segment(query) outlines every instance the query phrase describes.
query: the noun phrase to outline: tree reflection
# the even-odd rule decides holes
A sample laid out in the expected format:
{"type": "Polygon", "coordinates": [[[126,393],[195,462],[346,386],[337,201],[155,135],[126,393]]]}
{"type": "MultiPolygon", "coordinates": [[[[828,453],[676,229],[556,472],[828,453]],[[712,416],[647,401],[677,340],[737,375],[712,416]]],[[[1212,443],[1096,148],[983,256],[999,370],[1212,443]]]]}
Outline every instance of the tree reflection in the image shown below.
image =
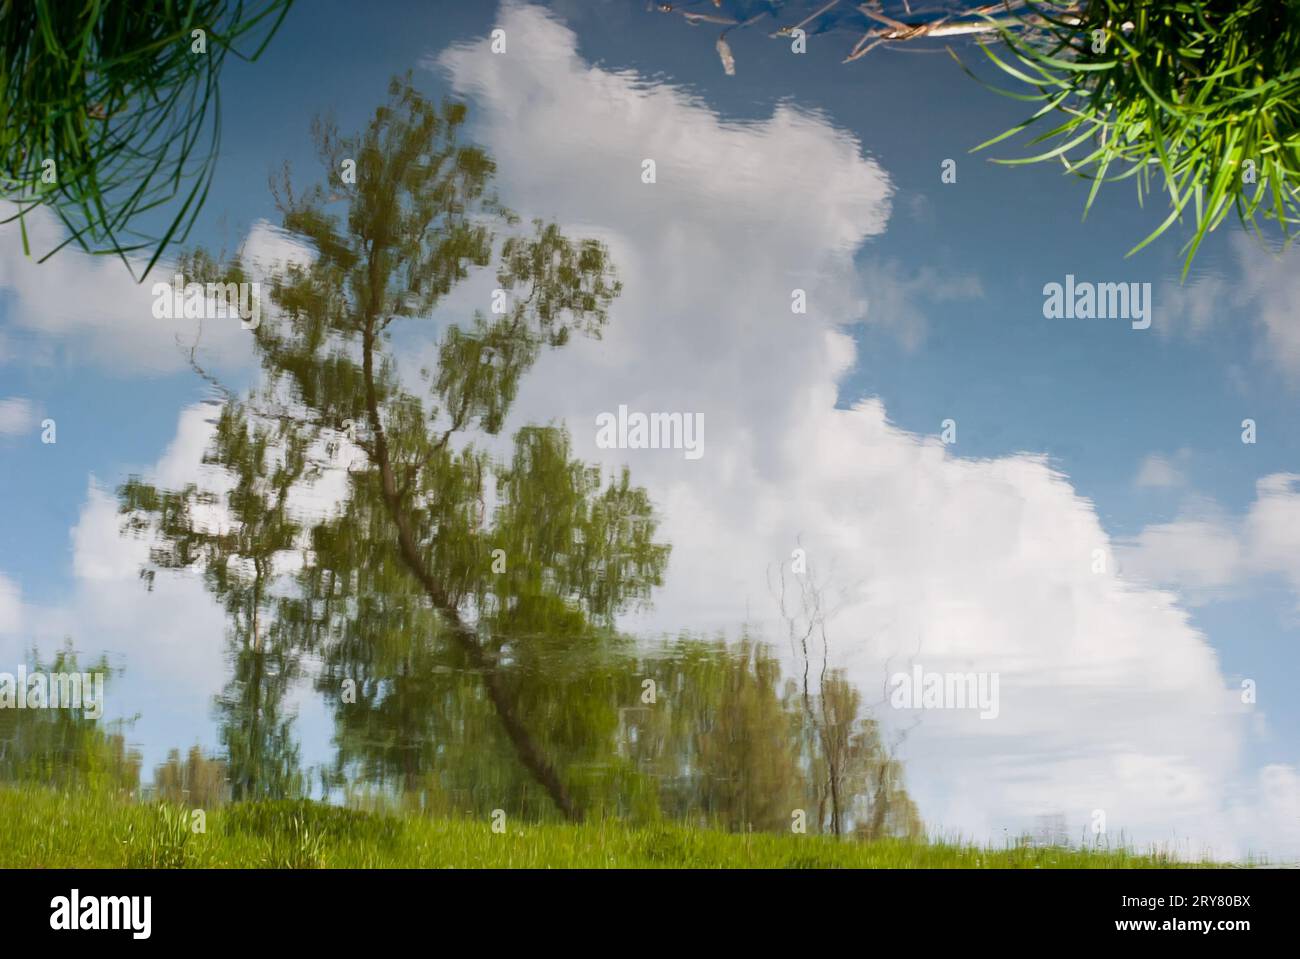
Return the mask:
{"type": "MultiPolygon", "coordinates": [[[[362,134],[345,138],[327,121],[313,127],[326,179],[307,191],[296,190],[288,169],[273,186],[286,229],[311,245],[310,262],[287,265],[270,283],[267,319],[253,332],[264,377],[249,397],[225,399],[208,459],[222,477],[222,489],[159,490],[135,478],[120,490],[128,527],[155,540],[149,571],[196,566],[231,618],[232,674],[218,712],[236,797],[274,796],[301,787],[285,694],[308,660],[335,720],[334,785],[371,786],[429,812],[509,810],[530,817],[699,818],[734,829],[788,829],[794,808],[817,805],[818,757],[801,725],[803,712],[768,649],[748,639],[736,648],[688,639],[647,651],[615,628],[618,613],[649,600],[669,560],[649,497],[625,469],[609,477],[573,457],[568,432],[554,425],[523,425],[495,455],[522,378],[545,349],[561,348],[575,335],[599,337],[620,287],[606,247],[592,239],[570,239],[553,224],[522,225],[491,196],[494,161],[479,148],[459,142],[467,107],[426,101],[407,81],[396,81],[362,134]],[[491,270],[504,308],[436,328],[430,317],[455,286],[491,270]],[[436,347],[425,369],[413,370],[410,355],[436,333],[436,347]],[[343,497],[323,492],[342,474],[343,497]]],[[[841,678],[822,691],[839,730],[839,780],[872,810],[907,800],[900,786],[881,792],[868,767],[883,754],[874,726],[859,720],[857,695],[841,678]]],[[[242,266],[196,256],[186,262],[207,280],[242,278],[242,266]]],[[[915,829],[914,812],[892,822],[898,832],[915,829]]]]}

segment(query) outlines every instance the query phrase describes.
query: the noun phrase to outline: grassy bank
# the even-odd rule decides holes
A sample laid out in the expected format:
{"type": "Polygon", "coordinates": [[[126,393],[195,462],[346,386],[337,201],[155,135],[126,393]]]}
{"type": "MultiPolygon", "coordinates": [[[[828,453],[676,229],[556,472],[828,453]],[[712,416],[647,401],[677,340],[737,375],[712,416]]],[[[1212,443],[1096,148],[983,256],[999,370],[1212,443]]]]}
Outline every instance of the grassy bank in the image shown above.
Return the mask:
{"type": "Polygon", "coordinates": [[[1061,868],[1142,868],[1187,865],[1159,855],[1140,855],[1123,850],[1001,849],[888,841],[864,844],[807,835],[734,834],[675,825],[631,826],[610,822],[570,825],[508,823],[505,833],[494,833],[488,821],[385,816],[303,802],[246,803],[215,810],[206,815],[205,833],[194,833],[190,811],[174,807],[130,803],[89,795],[65,795],[42,789],[0,788],[0,867],[93,867],[116,868],[238,867],[305,868],[328,867],[630,867],[821,868],[826,867],[1061,868]]]}

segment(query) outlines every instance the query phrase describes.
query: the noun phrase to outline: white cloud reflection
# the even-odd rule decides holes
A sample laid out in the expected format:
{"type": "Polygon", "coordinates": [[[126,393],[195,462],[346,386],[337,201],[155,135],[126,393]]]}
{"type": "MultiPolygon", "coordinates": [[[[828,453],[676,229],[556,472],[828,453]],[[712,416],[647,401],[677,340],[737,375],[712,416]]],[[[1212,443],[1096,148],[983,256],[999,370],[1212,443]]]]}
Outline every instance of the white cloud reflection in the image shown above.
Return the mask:
{"type": "MultiPolygon", "coordinates": [[[[674,545],[668,580],[652,609],[623,624],[646,632],[729,631],[747,622],[780,637],[766,574],[799,543],[845,600],[830,628],[832,654],[874,701],[887,673],[916,661],[929,670],[998,671],[1002,700],[997,721],[957,712],[925,712],[904,745],[908,781],[929,826],[994,842],[1042,814],[1064,813],[1076,840],[1097,809],[1132,841],[1174,841],[1192,853],[1300,855],[1300,775],[1287,765],[1245,770],[1241,760],[1252,718],[1174,592],[1137,584],[1117,573],[1110,540],[1092,504],[1039,455],[962,460],[936,440],[893,427],[880,398],[837,410],[838,384],[856,358],[846,325],[864,321],[915,333],[917,304],[979,294],[977,280],[924,274],[910,286],[890,287],[891,272],[856,270],[853,255],[888,226],[894,189],[886,172],[828,118],[783,104],[764,122],[728,122],[685,90],[585,63],[568,28],[538,8],[511,3],[500,11],[510,53],[493,56],[485,41],[446,50],[435,63],[475,105],[476,135],[497,160],[502,196],[524,216],[558,217],[570,231],[607,240],[625,285],[605,337],[546,354],[521,389],[512,424],[565,420],[581,457],[613,467],[627,461],[663,511],[662,536],[674,545]],[[668,452],[600,450],[595,443],[595,415],[619,407],[699,412],[707,422],[706,456],[696,462],[668,452]],[[789,310],[794,288],[807,290],[807,315],[789,310]],[[658,183],[640,182],[644,158],[656,159],[658,183]]],[[[23,606],[17,588],[0,576],[0,632],[19,623],[41,635],[98,635],[155,678],[166,676],[204,706],[221,679],[218,644],[199,650],[186,636],[222,634],[220,610],[189,577],[143,601],[135,577],[144,544],[120,537],[111,495],[92,483],[73,540],[74,596],[58,610],[23,606]]],[[[8,250],[0,253],[0,285],[16,292],[15,326],[59,332],[91,361],[132,369],[180,368],[182,354],[164,349],[146,295],[116,264],[66,253],[35,271],[8,250]]],[[[196,476],[209,425],[199,406],[182,413],[175,441],[149,474],[178,484],[196,476]]],[[[1261,500],[1285,534],[1259,535],[1258,554],[1282,563],[1300,519],[1261,485],[1261,500]]],[[[210,344],[233,364],[247,364],[247,336],[235,325],[210,344]]],[[[488,297],[490,276],[458,290],[455,304],[488,297]]],[[[264,231],[270,255],[294,256],[292,240],[264,231]]],[[[917,717],[888,714],[901,728],[917,717]]]]}
{"type": "Polygon", "coordinates": [[[894,428],[880,399],[836,410],[837,383],[854,361],[854,344],[841,327],[858,321],[906,326],[900,295],[854,270],[851,253],[886,228],[893,190],[886,172],[826,118],[782,105],[766,122],[728,123],[687,92],[588,64],[577,55],[574,34],[538,8],[506,3],[497,21],[510,37],[509,55],[492,55],[485,41],[451,49],[435,61],[479,108],[476,135],[497,159],[504,195],[526,215],[552,216],[609,242],[626,285],[603,341],[579,343],[545,357],[521,390],[515,423],[564,418],[583,457],[613,466],[626,460],[663,508],[663,532],[674,548],[668,582],[638,626],[653,631],[736,629],[747,620],[781,636],[765,578],[769,564],[787,560],[798,539],[846,598],[831,628],[832,654],[875,699],[889,664],[1001,672],[1001,718],[983,722],[973,713],[928,711],[905,743],[909,779],[928,823],[945,831],[997,840],[1035,815],[1063,812],[1077,840],[1096,808],[1105,810],[1111,834],[1233,854],[1265,845],[1277,854],[1300,855],[1294,769],[1275,766],[1257,776],[1240,768],[1249,712],[1222,676],[1216,654],[1170,592],[1138,586],[1116,574],[1109,540],[1093,506],[1040,456],[1019,455],[976,461],[953,456],[939,441],[894,428]],[[594,445],[594,416],[622,403],[638,409],[701,411],[708,424],[707,454],[696,463],[651,450],[605,451],[594,445]],[[808,315],[790,314],[794,287],[808,290],[808,315]],[[657,161],[658,183],[641,183],[640,161],[657,161]],[[1094,550],[1102,550],[1106,571],[1094,572],[1094,550]]]}

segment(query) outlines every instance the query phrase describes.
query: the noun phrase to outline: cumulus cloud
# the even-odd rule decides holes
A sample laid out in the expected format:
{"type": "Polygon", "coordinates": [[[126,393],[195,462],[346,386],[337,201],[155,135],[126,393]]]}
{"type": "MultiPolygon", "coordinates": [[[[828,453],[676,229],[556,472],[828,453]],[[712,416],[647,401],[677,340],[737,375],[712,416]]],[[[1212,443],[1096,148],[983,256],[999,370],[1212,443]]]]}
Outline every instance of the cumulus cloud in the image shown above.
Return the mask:
{"type": "Polygon", "coordinates": [[[1189,498],[1178,517],[1171,522],[1150,525],[1134,537],[1119,544],[1117,551],[1126,574],[1143,581],[1176,587],[1196,603],[1232,596],[1255,577],[1280,577],[1300,600],[1300,474],[1279,473],[1266,476],[1257,482],[1255,498],[1243,516],[1234,518],[1213,501],[1197,497],[1189,498]]]}
{"type": "MultiPolygon", "coordinates": [[[[831,654],[873,698],[890,671],[917,662],[932,670],[998,671],[1002,712],[995,722],[958,710],[895,716],[899,729],[918,719],[904,746],[909,779],[930,824],[991,839],[1036,814],[1062,812],[1081,830],[1095,808],[1138,840],[1190,836],[1228,852],[1241,848],[1225,821],[1246,727],[1244,708],[1223,680],[1215,653],[1171,592],[1140,586],[1103,561],[1114,548],[1092,505],[1039,455],[963,460],[938,441],[894,427],[880,398],[837,409],[838,383],[856,356],[844,325],[863,321],[912,327],[918,303],[880,295],[881,271],[856,271],[852,254],[886,227],[895,188],[857,140],[823,116],[782,104],[766,121],[728,122],[685,90],[586,63],[569,29],[537,8],[506,3],[497,21],[512,37],[509,56],[492,56],[485,41],[451,48],[435,60],[459,92],[476,102],[477,135],[497,160],[504,194],[523,214],[559,217],[569,230],[608,241],[625,285],[604,338],[547,355],[521,389],[515,421],[567,421],[579,454],[612,468],[626,461],[663,510],[663,536],[675,546],[667,582],[652,608],[627,623],[645,631],[736,629],[744,622],[780,636],[766,574],[800,543],[844,599],[831,628],[831,654]],[[707,425],[704,458],[690,462],[675,450],[601,450],[594,442],[596,416],[622,404],[633,410],[699,412],[707,425]],[[791,289],[807,290],[808,315],[790,314],[791,289]],[[640,181],[643,158],[657,160],[657,183],[640,181]]],[[[953,296],[972,296],[978,289],[948,277],[953,296]]]]}
{"type": "Polygon", "coordinates": [[[1270,252],[1252,243],[1248,237],[1239,237],[1236,244],[1245,289],[1248,296],[1253,298],[1259,321],[1265,328],[1267,355],[1291,377],[1300,376],[1300,324],[1297,317],[1296,304],[1300,299],[1300,256],[1293,246],[1280,253],[1270,252]]]}
{"type": "Polygon", "coordinates": [[[28,399],[21,397],[0,398],[0,436],[16,436],[33,429],[37,420],[36,406],[28,399]]]}
{"type": "Polygon", "coordinates": [[[1283,764],[1270,764],[1260,770],[1247,795],[1230,809],[1232,825],[1240,838],[1240,845],[1250,855],[1267,858],[1274,862],[1278,861],[1276,854],[1270,854],[1270,850],[1292,848],[1300,848],[1300,771],[1295,766],[1283,764]]]}
{"type": "MultiPolygon", "coordinates": [[[[135,282],[118,258],[88,255],[68,246],[43,264],[23,255],[18,243],[0,244],[0,288],[10,294],[5,313],[9,327],[27,334],[25,351],[32,362],[64,361],[124,374],[166,374],[187,368],[189,349],[197,343],[208,366],[220,370],[232,370],[252,365],[252,336],[235,318],[199,320],[181,317],[162,319],[154,317],[154,283],[172,283],[174,274],[170,265],[161,262],[143,284],[135,282]]],[[[251,229],[241,250],[255,282],[287,260],[304,257],[304,249],[265,221],[258,221],[251,229]]],[[[50,211],[40,207],[25,218],[34,248],[51,248],[59,242],[64,228],[50,211]]],[[[143,261],[136,264],[137,273],[143,269],[143,261]]]]}
{"type": "MultiPolygon", "coordinates": [[[[220,641],[225,632],[224,613],[207,593],[197,575],[177,574],[158,578],[151,593],[140,580],[139,571],[148,560],[150,541],[124,533],[114,490],[91,475],[77,523],[70,531],[73,590],[67,601],[50,607],[27,606],[27,631],[37,643],[58,642],[69,636],[79,648],[121,656],[129,666],[129,675],[138,675],[192,692],[218,689],[222,678],[220,641]]],[[[143,471],[144,479],[169,488],[179,488],[192,481],[218,487],[222,479],[201,461],[214,429],[213,406],[201,404],[184,409],[178,417],[176,436],[153,466],[143,471]]]]}
{"type": "MultiPolygon", "coordinates": [[[[1185,485],[1186,477],[1182,470],[1168,457],[1158,453],[1151,453],[1143,459],[1134,482],[1138,488],[1170,489],[1185,485]]],[[[1178,458],[1185,458],[1184,453],[1178,458]]]]}
{"type": "MultiPolygon", "coordinates": [[[[475,106],[476,134],[497,160],[502,196],[524,215],[559,218],[571,234],[598,236],[609,244],[625,285],[605,337],[546,354],[521,388],[512,428],[527,422],[566,421],[579,455],[612,469],[626,462],[660,507],[673,561],[654,606],[624,623],[645,633],[754,629],[781,636],[767,574],[800,544],[840,598],[829,650],[874,704],[890,672],[910,667],[998,673],[1002,700],[996,721],[963,711],[876,711],[898,732],[910,730],[902,747],[911,788],[933,828],[994,841],[1042,814],[1062,813],[1077,831],[1104,809],[1110,828],[1140,842],[1184,835],[1225,855],[1239,855],[1260,837],[1274,855],[1300,854],[1294,821],[1300,787],[1294,767],[1277,765],[1243,775],[1240,758],[1250,718],[1174,591],[1147,584],[1105,559],[1117,551],[1090,502],[1040,455],[964,460],[936,439],[896,428],[881,397],[837,409],[839,381],[856,359],[846,325],[867,321],[915,335],[929,306],[979,294],[975,280],[924,273],[898,281],[893,269],[858,270],[853,257],[888,225],[895,188],[859,140],[823,116],[783,103],[764,121],[728,122],[687,90],[586,63],[571,32],[544,10],[509,2],[497,18],[511,38],[509,55],[492,55],[486,41],[454,47],[432,61],[475,106]],[[675,450],[604,450],[595,445],[596,417],[623,404],[634,410],[701,414],[706,422],[704,457],[689,461],[675,450]],[[807,292],[807,314],[791,312],[792,290],[807,292]],[[656,160],[656,183],[640,179],[644,159],[656,160]]],[[[161,577],[151,597],[133,579],[147,544],[120,537],[112,494],[93,481],[73,537],[75,593],[58,609],[14,605],[0,580],[0,626],[20,620],[31,635],[91,634],[173,695],[135,698],[164,719],[205,700],[221,683],[222,613],[194,577],[161,577]]],[[[119,269],[66,252],[38,268],[0,252],[0,284],[14,289],[17,325],[51,329],[72,347],[135,371],[172,366],[146,296],[119,269]]],[[[1244,566],[1293,574],[1295,520],[1293,476],[1261,480],[1257,521],[1204,517],[1200,537],[1237,546],[1220,567],[1189,571],[1210,587],[1231,581],[1244,566]]],[[[182,412],[175,440],[149,473],[173,487],[198,475],[211,412],[195,406],[182,412]]],[[[247,362],[248,336],[234,324],[203,340],[233,363],[247,362]]],[[[271,262],[302,254],[295,241],[267,228],[256,237],[271,262]]],[[[488,276],[457,293],[485,305],[492,286],[488,276]]],[[[338,491],[322,490],[314,501],[322,509],[338,491]]]]}
{"type": "Polygon", "coordinates": [[[983,296],[982,284],[976,275],[946,275],[928,266],[910,271],[894,260],[867,263],[859,270],[858,279],[866,293],[868,321],[891,329],[899,338],[905,349],[914,350],[921,345],[927,330],[927,314],[935,305],[966,302],[983,296]]]}
{"type": "Polygon", "coordinates": [[[1300,297],[1300,251],[1293,246],[1278,250],[1267,248],[1248,235],[1237,235],[1232,240],[1237,272],[1230,283],[1224,276],[1205,276],[1184,285],[1169,283],[1162,288],[1156,326],[1165,334],[1178,332],[1195,338],[1222,323],[1239,323],[1243,319],[1253,322],[1262,333],[1258,354],[1292,380],[1300,376],[1300,328],[1295,305],[1300,297]]]}

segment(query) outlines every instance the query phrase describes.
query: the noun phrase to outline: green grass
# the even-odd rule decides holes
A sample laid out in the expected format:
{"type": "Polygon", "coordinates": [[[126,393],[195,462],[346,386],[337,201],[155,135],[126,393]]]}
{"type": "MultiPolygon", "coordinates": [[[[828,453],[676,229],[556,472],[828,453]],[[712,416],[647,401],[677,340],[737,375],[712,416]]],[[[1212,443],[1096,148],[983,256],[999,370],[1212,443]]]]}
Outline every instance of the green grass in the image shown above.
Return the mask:
{"type": "Polygon", "coordinates": [[[1011,164],[1061,162],[1066,171],[1092,182],[1084,212],[1090,208],[1102,183],[1132,179],[1140,205],[1157,185],[1170,200],[1166,217],[1130,254],[1137,252],[1180,220],[1191,219],[1196,228],[1185,244],[1184,279],[1203,239],[1234,209],[1244,225],[1261,233],[1257,219],[1274,222],[1287,237],[1300,219],[1300,21],[1298,0],[1031,0],[1017,28],[1001,27],[1002,52],[982,43],[983,52],[1017,87],[1001,91],[1018,100],[1043,104],[1027,120],[976,147],[981,150],[1027,129],[1049,127],[1030,143],[1048,148],[1032,156],[996,161],[1011,164]]]}
{"type": "Polygon", "coordinates": [[[91,868],[293,868],[402,867],[523,868],[678,867],[705,868],[1155,868],[1191,865],[1160,854],[1142,855],[1124,849],[986,848],[969,845],[891,841],[860,843],[809,835],[736,834],[676,825],[631,826],[612,821],[580,825],[509,823],[504,833],[494,833],[488,821],[380,815],[308,802],[245,803],[214,810],[206,816],[206,832],[193,833],[189,811],[178,807],[132,803],[90,794],[63,794],[40,788],[0,788],[0,867],[91,868]]]}
{"type": "Polygon", "coordinates": [[[119,254],[133,275],[136,269],[127,254],[153,247],[145,276],[172,240],[181,241],[196,220],[211,184],[220,138],[218,77],[226,53],[255,60],[283,20],[290,0],[0,0],[0,197],[17,208],[0,223],[18,219],[24,253],[31,255],[25,217],[34,209],[48,205],[68,229],[68,238],[40,256],[44,260],[72,241],[88,252],[119,254]],[[155,216],[165,227],[160,236],[142,232],[141,225],[155,216]],[[246,56],[236,48],[237,41],[250,45],[255,32],[265,33],[261,43],[246,56]],[[195,51],[194,30],[205,30],[205,50],[195,51]]]}

